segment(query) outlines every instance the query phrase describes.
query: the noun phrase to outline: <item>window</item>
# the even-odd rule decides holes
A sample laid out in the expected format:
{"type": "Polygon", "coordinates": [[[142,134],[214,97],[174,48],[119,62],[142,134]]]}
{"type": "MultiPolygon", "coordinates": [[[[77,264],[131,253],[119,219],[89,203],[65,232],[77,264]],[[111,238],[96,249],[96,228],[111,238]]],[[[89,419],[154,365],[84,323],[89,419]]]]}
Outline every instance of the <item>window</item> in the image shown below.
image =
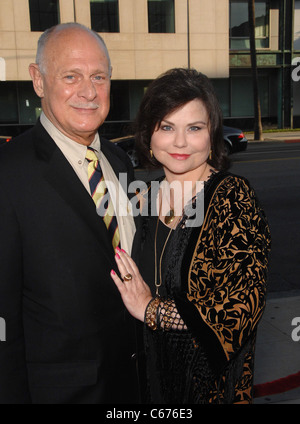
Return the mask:
{"type": "Polygon", "coordinates": [[[300,2],[299,0],[295,0],[294,20],[294,50],[300,51],[300,2]]]}
{"type": "Polygon", "coordinates": [[[32,82],[28,81],[19,81],[18,84],[18,98],[19,120],[20,125],[34,125],[41,112],[41,101],[32,88],[32,82]]]}
{"type": "Polygon", "coordinates": [[[29,0],[29,4],[31,27],[31,31],[37,31],[42,32],[51,27],[58,24],[60,22],[59,5],[59,0],[29,0]]]}
{"type": "Polygon", "coordinates": [[[129,92],[129,86],[128,81],[119,81],[113,80],[111,86],[111,105],[109,114],[106,121],[122,121],[129,120],[130,109],[129,92]]]}
{"type": "Polygon", "coordinates": [[[148,0],[148,21],[149,33],[175,33],[175,21],[174,4],[174,0],[148,0]]]}
{"type": "Polygon", "coordinates": [[[119,32],[119,7],[118,0],[90,0],[91,20],[91,26],[94,31],[99,32],[119,32]]]}
{"type": "Polygon", "coordinates": [[[223,116],[223,117],[227,117],[230,116],[230,81],[227,77],[226,79],[221,78],[219,79],[213,79],[211,80],[213,84],[219,103],[222,110],[223,116]]]}
{"type": "MultiPolygon", "coordinates": [[[[231,117],[254,117],[253,94],[252,76],[243,75],[232,77],[231,82],[232,84],[231,89],[232,93],[231,104],[231,117]]],[[[261,112],[263,117],[269,115],[269,77],[266,75],[259,75],[259,88],[261,108],[261,112]]]]}
{"type": "Polygon", "coordinates": [[[16,83],[8,81],[9,82],[0,82],[0,124],[9,123],[18,123],[18,111],[17,90],[16,83]]]}
{"type": "Polygon", "coordinates": [[[16,82],[9,81],[5,82],[0,82],[0,125],[16,124],[21,125],[34,125],[41,111],[41,102],[39,97],[35,93],[32,87],[32,82],[30,81],[16,82]]]}
{"type": "MultiPolygon", "coordinates": [[[[235,50],[246,50],[250,49],[249,30],[248,7],[248,1],[244,0],[230,0],[230,49],[235,50]]],[[[256,26],[255,30],[256,48],[260,49],[269,47],[269,2],[267,1],[255,0],[255,14],[256,26]]]]}

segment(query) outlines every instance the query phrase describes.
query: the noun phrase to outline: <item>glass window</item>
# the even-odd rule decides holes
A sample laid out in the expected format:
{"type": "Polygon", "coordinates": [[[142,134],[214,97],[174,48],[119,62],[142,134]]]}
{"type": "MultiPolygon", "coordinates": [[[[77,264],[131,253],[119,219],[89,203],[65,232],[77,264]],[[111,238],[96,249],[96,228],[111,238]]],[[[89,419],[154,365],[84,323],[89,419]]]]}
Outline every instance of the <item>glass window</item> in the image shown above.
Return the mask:
{"type": "Polygon", "coordinates": [[[58,24],[60,22],[59,5],[59,0],[29,0],[29,4],[31,27],[31,31],[37,31],[42,32],[51,27],[58,24]]]}
{"type": "Polygon", "coordinates": [[[18,123],[18,113],[17,90],[15,82],[0,82],[0,124],[14,123],[18,123]]]}
{"type": "Polygon", "coordinates": [[[299,51],[300,49],[300,2],[299,0],[295,0],[294,20],[294,49],[299,51]]]}
{"type": "Polygon", "coordinates": [[[22,82],[0,82],[0,124],[11,124],[34,125],[41,112],[41,102],[39,97],[35,93],[31,81],[26,81],[22,82]]]}
{"type": "MultiPolygon", "coordinates": [[[[252,77],[244,75],[245,76],[236,76],[232,78],[232,89],[231,112],[231,117],[253,117],[254,113],[253,94],[253,88],[252,77]]],[[[269,80],[268,76],[264,75],[259,75],[259,90],[262,116],[268,116],[269,112],[269,80]]]]}
{"type": "Polygon", "coordinates": [[[222,110],[223,116],[226,117],[230,116],[230,81],[227,77],[227,79],[212,79],[212,82],[214,86],[216,94],[218,98],[219,103],[222,110]]]}
{"type": "Polygon", "coordinates": [[[19,123],[25,125],[34,125],[41,112],[41,102],[39,97],[38,97],[33,89],[31,81],[18,82],[19,100],[18,99],[19,104],[19,123]]]}
{"type": "Polygon", "coordinates": [[[149,33],[175,33],[175,19],[174,4],[174,0],[148,0],[148,21],[149,33]]]}
{"type": "Polygon", "coordinates": [[[129,102],[129,86],[127,81],[119,81],[113,80],[111,86],[111,105],[109,114],[106,121],[120,121],[129,119],[129,113],[130,109],[129,102]]]}
{"type": "MultiPolygon", "coordinates": [[[[230,49],[235,50],[246,50],[250,49],[249,30],[248,7],[248,1],[244,0],[230,0],[230,49]]],[[[269,2],[267,1],[255,0],[255,10],[256,26],[255,30],[256,46],[257,49],[265,48],[269,48],[269,2]]]]}
{"type": "Polygon", "coordinates": [[[119,32],[119,7],[118,0],[90,0],[91,20],[91,26],[94,31],[99,32],[119,32]]]}

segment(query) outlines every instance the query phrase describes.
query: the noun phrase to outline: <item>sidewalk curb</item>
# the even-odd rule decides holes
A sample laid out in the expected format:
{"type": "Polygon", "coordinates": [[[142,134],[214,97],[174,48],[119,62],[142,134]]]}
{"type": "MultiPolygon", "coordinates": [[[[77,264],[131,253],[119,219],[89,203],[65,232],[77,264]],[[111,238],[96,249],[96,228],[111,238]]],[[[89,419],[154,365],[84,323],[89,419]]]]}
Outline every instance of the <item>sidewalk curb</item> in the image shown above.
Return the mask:
{"type": "Polygon", "coordinates": [[[279,135],[271,138],[270,138],[266,136],[263,140],[256,140],[251,138],[252,135],[250,135],[250,137],[246,135],[246,139],[247,138],[249,143],[255,143],[259,144],[272,142],[287,143],[287,144],[300,143],[300,133],[298,139],[298,135],[295,134],[291,136],[291,138],[285,135],[280,136],[280,134],[277,134],[279,135]]]}
{"type": "Polygon", "coordinates": [[[299,288],[291,291],[287,291],[271,292],[267,293],[267,298],[266,307],[260,323],[258,326],[255,361],[254,384],[256,388],[255,404],[278,404],[283,403],[292,404],[300,404],[300,341],[296,341],[292,338],[292,334],[294,327],[292,324],[292,318],[299,316],[300,292],[299,288]]]}
{"type": "Polygon", "coordinates": [[[296,144],[300,143],[300,138],[298,139],[290,139],[292,140],[286,139],[270,139],[258,140],[254,140],[248,139],[248,143],[250,144],[254,144],[261,145],[271,143],[279,143],[292,144],[296,144]]]}
{"type": "Polygon", "coordinates": [[[287,139],[283,141],[286,143],[300,143],[300,139],[290,139],[292,140],[287,139]]]}

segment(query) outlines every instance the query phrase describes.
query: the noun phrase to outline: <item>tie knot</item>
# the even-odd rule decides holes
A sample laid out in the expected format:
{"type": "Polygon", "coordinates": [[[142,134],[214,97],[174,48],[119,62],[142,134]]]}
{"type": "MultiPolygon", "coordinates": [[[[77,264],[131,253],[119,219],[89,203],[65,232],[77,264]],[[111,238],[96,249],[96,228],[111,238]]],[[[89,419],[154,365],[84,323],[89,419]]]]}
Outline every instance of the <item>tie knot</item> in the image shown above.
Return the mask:
{"type": "Polygon", "coordinates": [[[98,162],[99,159],[98,158],[95,152],[95,150],[89,147],[88,146],[86,154],[86,158],[88,161],[89,162],[98,162]]]}

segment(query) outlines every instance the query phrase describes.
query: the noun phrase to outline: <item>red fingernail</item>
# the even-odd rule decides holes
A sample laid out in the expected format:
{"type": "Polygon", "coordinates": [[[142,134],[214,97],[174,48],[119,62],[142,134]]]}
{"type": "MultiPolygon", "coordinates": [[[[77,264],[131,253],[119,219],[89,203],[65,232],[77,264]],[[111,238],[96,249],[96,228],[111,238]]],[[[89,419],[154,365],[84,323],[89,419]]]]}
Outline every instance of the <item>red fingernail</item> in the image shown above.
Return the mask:
{"type": "Polygon", "coordinates": [[[115,255],[117,259],[120,259],[120,257],[118,253],[115,254],[117,255],[115,255]]]}
{"type": "Polygon", "coordinates": [[[116,274],[114,270],[111,270],[111,274],[114,275],[116,274]]]}
{"type": "Polygon", "coordinates": [[[120,250],[124,253],[126,253],[126,251],[122,249],[120,250]]]}
{"type": "Polygon", "coordinates": [[[118,247],[116,247],[116,251],[119,252],[121,252],[121,249],[118,247]]]}

